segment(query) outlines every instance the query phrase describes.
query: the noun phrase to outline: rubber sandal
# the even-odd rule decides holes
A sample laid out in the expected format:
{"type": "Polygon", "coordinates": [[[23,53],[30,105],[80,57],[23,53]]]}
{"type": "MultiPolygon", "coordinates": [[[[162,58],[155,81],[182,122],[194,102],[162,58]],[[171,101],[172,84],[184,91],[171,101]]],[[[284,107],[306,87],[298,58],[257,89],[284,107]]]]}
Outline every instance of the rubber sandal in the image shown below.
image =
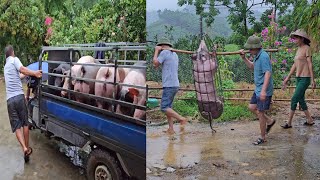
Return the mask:
{"type": "Polygon", "coordinates": [[[265,142],[267,142],[261,138],[258,138],[254,143],[253,141],[253,145],[259,145],[265,142]]]}
{"type": "Polygon", "coordinates": [[[276,120],[274,120],[272,124],[268,125],[267,124],[266,133],[270,133],[269,132],[276,122],[276,120]]]}
{"type": "Polygon", "coordinates": [[[286,123],[287,124],[281,125],[282,128],[287,129],[292,128],[292,126],[290,126],[286,123]]]}
{"type": "Polygon", "coordinates": [[[309,126],[311,126],[315,124],[314,122],[310,124],[311,123],[305,122],[304,125],[309,126]]]}
{"type": "Polygon", "coordinates": [[[29,147],[27,151],[24,152],[24,159],[26,163],[29,162],[30,158],[29,158],[33,151],[31,147],[29,147]]]}

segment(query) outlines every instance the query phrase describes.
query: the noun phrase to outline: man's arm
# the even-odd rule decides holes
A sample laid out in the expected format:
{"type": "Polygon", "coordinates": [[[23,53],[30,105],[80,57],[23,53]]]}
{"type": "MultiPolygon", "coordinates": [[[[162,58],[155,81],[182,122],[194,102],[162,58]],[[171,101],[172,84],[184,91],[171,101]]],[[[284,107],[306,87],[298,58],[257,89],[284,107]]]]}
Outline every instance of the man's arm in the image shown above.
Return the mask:
{"type": "Polygon", "coordinates": [[[272,67],[269,56],[268,56],[261,58],[262,71],[264,74],[264,80],[260,94],[260,100],[264,101],[266,99],[267,93],[266,94],[267,90],[267,89],[270,83],[270,81],[272,74],[272,67]]]}
{"type": "Polygon", "coordinates": [[[316,87],[316,85],[314,77],[313,68],[312,61],[312,57],[310,56],[308,56],[307,59],[308,66],[311,78],[311,85],[312,89],[315,89],[316,87]]]}
{"type": "Polygon", "coordinates": [[[36,76],[36,71],[29,70],[29,69],[23,66],[21,66],[19,70],[20,73],[26,76],[36,76]]]}
{"type": "Polygon", "coordinates": [[[241,57],[244,61],[248,68],[253,70],[254,69],[254,65],[253,62],[252,62],[245,57],[245,52],[244,54],[243,50],[240,50],[240,55],[241,57]]]}
{"type": "Polygon", "coordinates": [[[261,92],[265,92],[266,93],[267,88],[269,84],[271,76],[271,72],[269,71],[267,71],[265,72],[264,81],[261,92]]]}
{"type": "Polygon", "coordinates": [[[290,78],[295,71],[296,69],[296,67],[295,62],[292,66],[288,75],[287,78],[290,78]]]}
{"type": "Polygon", "coordinates": [[[20,73],[20,78],[24,76],[33,76],[39,78],[42,76],[42,72],[41,70],[35,71],[30,70],[23,66],[21,62],[18,58],[15,58],[14,61],[14,65],[16,68],[20,73]]]}
{"type": "Polygon", "coordinates": [[[153,60],[153,65],[156,69],[157,68],[160,66],[160,63],[158,59],[159,51],[156,47],[155,50],[153,60]]]}

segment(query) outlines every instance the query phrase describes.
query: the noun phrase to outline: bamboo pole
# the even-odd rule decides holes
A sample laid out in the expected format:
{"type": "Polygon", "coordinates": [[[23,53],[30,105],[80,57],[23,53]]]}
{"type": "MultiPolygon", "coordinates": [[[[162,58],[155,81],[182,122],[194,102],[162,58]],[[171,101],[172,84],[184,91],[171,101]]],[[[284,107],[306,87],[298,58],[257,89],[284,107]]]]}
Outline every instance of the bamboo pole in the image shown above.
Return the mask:
{"type": "MultiPolygon", "coordinates": [[[[254,89],[225,89],[222,91],[254,91],[254,89]]],[[[195,91],[195,89],[193,88],[179,88],[179,91],[195,91]]],[[[147,89],[152,90],[160,90],[164,88],[160,87],[150,87],[147,89]]],[[[297,87],[295,86],[288,86],[285,88],[289,89],[293,89],[297,87]]],[[[278,90],[282,89],[283,88],[277,87],[273,89],[278,90]]],[[[315,89],[320,89],[320,87],[316,87],[315,89]]],[[[308,89],[313,89],[309,87],[308,89]]]]}
{"type": "MultiPolygon", "coordinates": [[[[197,52],[193,51],[181,50],[170,48],[164,48],[161,50],[169,50],[174,52],[188,54],[193,54],[197,52]]],[[[240,51],[236,51],[232,52],[216,52],[217,55],[235,55],[240,54],[240,51]]],[[[266,52],[278,52],[278,49],[265,49],[266,52]]],[[[244,53],[249,53],[249,51],[247,50],[245,50],[244,53]]],[[[213,54],[213,52],[208,52],[211,54],[213,54]]]]}
{"type": "MultiPolygon", "coordinates": [[[[237,101],[249,101],[252,99],[250,98],[224,98],[224,100],[237,101]]],[[[282,101],[289,102],[292,100],[290,99],[272,99],[272,101],[282,101]]],[[[174,98],[177,100],[194,100],[197,98],[174,98]]],[[[313,102],[316,101],[320,102],[320,99],[306,99],[305,101],[313,102]]],[[[161,97],[155,96],[149,96],[149,98],[159,99],[163,99],[161,97]]]]}

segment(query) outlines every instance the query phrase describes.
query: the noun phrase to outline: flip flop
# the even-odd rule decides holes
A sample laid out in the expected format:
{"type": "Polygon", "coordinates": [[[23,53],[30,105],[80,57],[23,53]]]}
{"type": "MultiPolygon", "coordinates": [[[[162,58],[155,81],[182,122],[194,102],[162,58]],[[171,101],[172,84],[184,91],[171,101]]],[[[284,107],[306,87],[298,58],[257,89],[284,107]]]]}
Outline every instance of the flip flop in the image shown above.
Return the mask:
{"type": "Polygon", "coordinates": [[[32,153],[33,151],[31,147],[29,147],[27,151],[24,152],[24,158],[26,163],[29,162],[30,158],[29,157],[32,153]]]}
{"type": "Polygon", "coordinates": [[[314,122],[312,123],[305,122],[304,125],[309,126],[311,126],[315,124],[314,122]]]}
{"type": "Polygon", "coordinates": [[[267,124],[266,133],[270,133],[269,132],[276,122],[276,120],[274,120],[272,124],[268,125],[267,124]]]}
{"type": "Polygon", "coordinates": [[[259,145],[266,142],[266,141],[261,138],[258,138],[254,143],[253,141],[253,145],[259,145]]]}
{"type": "Polygon", "coordinates": [[[281,125],[282,128],[287,129],[292,128],[292,126],[290,126],[286,123],[287,124],[281,125]]]}

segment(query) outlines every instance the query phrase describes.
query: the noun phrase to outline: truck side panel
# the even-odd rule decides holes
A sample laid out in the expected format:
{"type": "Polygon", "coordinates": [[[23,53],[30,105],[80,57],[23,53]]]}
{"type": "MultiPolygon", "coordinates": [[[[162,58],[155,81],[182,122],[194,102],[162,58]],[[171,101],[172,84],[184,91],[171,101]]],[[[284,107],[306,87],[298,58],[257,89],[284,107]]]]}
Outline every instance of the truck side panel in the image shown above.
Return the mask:
{"type": "Polygon", "coordinates": [[[68,123],[74,124],[82,129],[88,133],[93,132],[94,134],[98,134],[109,139],[113,140],[116,144],[120,144],[126,147],[130,150],[144,157],[146,153],[146,134],[145,127],[137,125],[132,123],[119,120],[102,115],[97,113],[91,112],[89,113],[79,109],[73,108],[62,102],[57,102],[46,99],[46,100],[43,99],[42,108],[46,110],[48,114],[55,116],[58,120],[64,121],[68,123]]]}

